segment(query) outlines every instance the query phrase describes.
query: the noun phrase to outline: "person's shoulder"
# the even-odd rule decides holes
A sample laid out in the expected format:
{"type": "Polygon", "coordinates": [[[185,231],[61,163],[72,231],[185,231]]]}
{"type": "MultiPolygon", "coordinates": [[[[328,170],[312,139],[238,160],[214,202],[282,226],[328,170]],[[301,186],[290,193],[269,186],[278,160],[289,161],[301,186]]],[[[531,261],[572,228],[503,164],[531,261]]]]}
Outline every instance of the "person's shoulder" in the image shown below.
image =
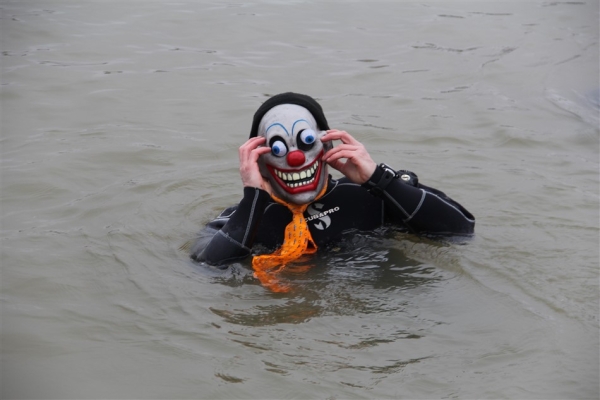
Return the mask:
{"type": "Polygon", "coordinates": [[[367,189],[360,184],[356,183],[345,177],[338,179],[330,179],[328,189],[326,193],[322,198],[328,198],[340,200],[341,199],[346,200],[350,198],[358,199],[359,198],[363,198],[364,195],[370,195],[367,189]]]}

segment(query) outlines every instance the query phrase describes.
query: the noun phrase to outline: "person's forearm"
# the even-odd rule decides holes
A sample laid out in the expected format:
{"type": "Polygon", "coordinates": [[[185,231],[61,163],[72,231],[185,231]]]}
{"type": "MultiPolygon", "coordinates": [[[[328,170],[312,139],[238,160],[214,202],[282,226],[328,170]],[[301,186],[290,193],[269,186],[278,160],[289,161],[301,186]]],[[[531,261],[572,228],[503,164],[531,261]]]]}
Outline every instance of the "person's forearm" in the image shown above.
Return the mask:
{"type": "Polygon", "coordinates": [[[374,174],[364,186],[377,196],[383,199],[387,211],[393,220],[401,221],[415,233],[425,233],[445,235],[452,234],[473,234],[475,221],[473,216],[459,204],[449,198],[443,193],[419,184],[417,176],[407,171],[401,171],[393,176],[379,165],[374,174]]]}
{"type": "Polygon", "coordinates": [[[266,191],[256,188],[244,187],[244,196],[237,209],[231,216],[222,229],[217,231],[205,248],[197,255],[196,260],[205,262],[212,265],[223,265],[247,257],[251,252],[254,241],[264,209],[270,197],[266,191]]]}

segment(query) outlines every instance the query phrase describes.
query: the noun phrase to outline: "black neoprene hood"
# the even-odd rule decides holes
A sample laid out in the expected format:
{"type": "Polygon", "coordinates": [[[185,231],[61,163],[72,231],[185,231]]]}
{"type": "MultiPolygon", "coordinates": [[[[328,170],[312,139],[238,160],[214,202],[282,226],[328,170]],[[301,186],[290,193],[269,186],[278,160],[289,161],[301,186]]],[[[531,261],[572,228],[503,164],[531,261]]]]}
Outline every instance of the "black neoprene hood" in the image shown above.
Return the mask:
{"type": "Polygon", "coordinates": [[[323,111],[319,103],[311,97],[307,95],[290,92],[286,92],[274,96],[265,101],[258,109],[254,115],[252,126],[250,134],[250,138],[257,136],[260,122],[264,115],[273,107],[284,104],[294,104],[306,108],[314,117],[320,130],[329,130],[329,127],[323,111]]]}

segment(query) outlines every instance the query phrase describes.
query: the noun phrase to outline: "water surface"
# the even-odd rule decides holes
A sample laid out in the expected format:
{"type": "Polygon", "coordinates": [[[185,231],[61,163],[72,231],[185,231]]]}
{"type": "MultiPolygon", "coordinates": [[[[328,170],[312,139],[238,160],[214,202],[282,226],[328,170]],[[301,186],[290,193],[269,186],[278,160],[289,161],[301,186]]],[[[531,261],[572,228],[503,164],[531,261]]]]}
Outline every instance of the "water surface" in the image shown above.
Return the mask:
{"type": "Polygon", "coordinates": [[[461,2],[270,2],[6,1],[1,1],[2,261],[1,280],[2,398],[595,398],[599,397],[599,162],[598,3],[593,1],[461,2]],[[191,263],[184,246],[206,222],[241,197],[236,150],[249,133],[252,114],[268,96],[288,90],[311,94],[322,103],[331,126],[349,131],[366,145],[375,160],[415,172],[423,183],[443,190],[477,216],[476,237],[467,243],[443,243],[392,232],[358,235],[316,256],[311,272],[287,275],[295,290],[285,295],[268,293],[252,277],[247,260],[224,272],[191,263]]]}

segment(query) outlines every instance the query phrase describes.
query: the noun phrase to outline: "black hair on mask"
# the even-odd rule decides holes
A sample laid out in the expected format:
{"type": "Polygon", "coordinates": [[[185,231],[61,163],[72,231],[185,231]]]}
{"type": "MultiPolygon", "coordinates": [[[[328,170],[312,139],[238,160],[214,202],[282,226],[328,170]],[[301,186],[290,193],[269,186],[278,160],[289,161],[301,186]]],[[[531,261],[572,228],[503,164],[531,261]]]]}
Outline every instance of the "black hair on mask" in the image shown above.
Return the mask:
{"type": "Polygon", "coordinates": [[[320,130],[330,130],[325,116],[319,103],[311,97],[307,95],[290,92],[286,92],[272,97],[265,101],[258,109],[254,115],[252,126],[250,134],[250,138],[257,136],[260,122],[264,115],[273,107],[284,104],[294,104],[305,108],[312,114],[315,119],[320,130]]]}

